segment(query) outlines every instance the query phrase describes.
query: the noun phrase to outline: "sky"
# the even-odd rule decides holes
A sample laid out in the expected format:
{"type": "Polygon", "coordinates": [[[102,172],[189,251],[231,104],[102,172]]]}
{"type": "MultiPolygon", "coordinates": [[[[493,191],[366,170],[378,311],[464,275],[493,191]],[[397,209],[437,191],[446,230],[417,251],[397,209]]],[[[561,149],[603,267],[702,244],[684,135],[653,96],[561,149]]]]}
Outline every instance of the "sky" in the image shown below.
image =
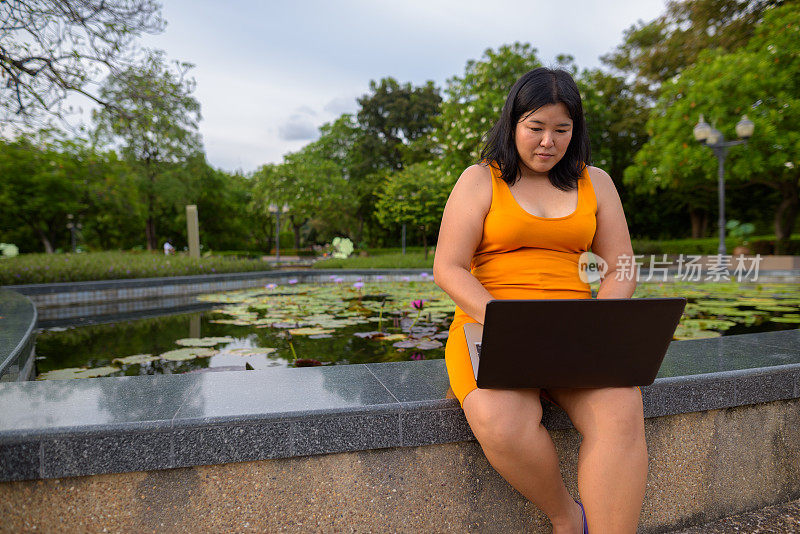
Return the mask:
{"type": "Polygon", "coordinates": [[[163,16],[168,23],[164,33],[140,39],[143,46],[164,49],[169,57],[196,65],[190,72],[197,81],[195,96],[203,107],[200,127],[209,163],[224,170],[249,172],[266,163],[280,163],[284,154],[298,150],[318,136],[318,127],[344,113],[358,111],[356,98],[368,92],[370,81],[392,76],[400,82],[420,85],[431,79],[443,90],[448,78],[463,74],[467,60],[480,58],[485,50],[518,41],[532,43],[544,65],[554,64],[557,54],[571,54],[580,68],[601,67],[600,57],[621,44],[624,30],[640,20],[649,21],[664,12],[664,0],[573,0],[569,2],[498,0],[491,2],[415,0],[260,1],[163,0],[163,16]]]}

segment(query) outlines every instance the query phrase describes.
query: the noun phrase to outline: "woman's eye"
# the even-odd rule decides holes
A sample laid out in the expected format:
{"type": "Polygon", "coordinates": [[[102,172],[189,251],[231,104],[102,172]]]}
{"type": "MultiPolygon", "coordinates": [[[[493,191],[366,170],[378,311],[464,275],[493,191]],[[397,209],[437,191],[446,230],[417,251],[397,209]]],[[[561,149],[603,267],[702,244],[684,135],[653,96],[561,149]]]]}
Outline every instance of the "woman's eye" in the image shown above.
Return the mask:
{"type": "Polygon", "coordinates": [[[541,128],[531,128],[532,131],[536,132],[541,131],[541,128]]]}

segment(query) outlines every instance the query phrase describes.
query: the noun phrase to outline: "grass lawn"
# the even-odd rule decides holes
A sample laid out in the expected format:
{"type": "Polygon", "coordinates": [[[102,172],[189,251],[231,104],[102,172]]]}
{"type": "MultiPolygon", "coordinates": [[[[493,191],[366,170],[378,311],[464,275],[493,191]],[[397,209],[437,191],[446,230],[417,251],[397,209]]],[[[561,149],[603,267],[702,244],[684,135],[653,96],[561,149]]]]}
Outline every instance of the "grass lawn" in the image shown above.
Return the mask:
{"type": "Polygon", "coordinates": [[[160,253],[108,251],[104,252],[53,254],[24,254],[11,258],[0,258],[0,285],[66,282],[117,279],[228,273],[269,270],[269,265],[258,260],[213,256],[196,259],[183,255],[166,256],[160,253]]]}
{"type": "Polygon", "coordinates": [[[318,261],[312,265],[314,269],[376,269],[395,268],[418,269],[432,269],[434,254],[429,254],[427,261],[424,257],[424,253],[420,250],[408,250],[404,256],[401,252],[392,252],[384,253],[376,251],[370,252],[369,256],[361,257],[356,254],[346,259],[339,259],[333,258],[318,261]]]}

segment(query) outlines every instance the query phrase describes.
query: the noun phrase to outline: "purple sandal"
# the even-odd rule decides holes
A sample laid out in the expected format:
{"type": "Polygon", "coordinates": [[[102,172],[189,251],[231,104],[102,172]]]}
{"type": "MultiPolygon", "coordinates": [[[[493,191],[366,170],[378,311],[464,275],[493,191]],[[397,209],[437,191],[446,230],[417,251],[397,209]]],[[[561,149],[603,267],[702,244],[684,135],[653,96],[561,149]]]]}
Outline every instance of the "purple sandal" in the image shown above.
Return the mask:
{"type": "Polygon", "coordinates": [[[583,534],[588,534],[588,525],[586,517],[584,508],[581,502],[580,502],[576,500],[575,502],[580,506],[582,514],[583,522],[583,534]]]}

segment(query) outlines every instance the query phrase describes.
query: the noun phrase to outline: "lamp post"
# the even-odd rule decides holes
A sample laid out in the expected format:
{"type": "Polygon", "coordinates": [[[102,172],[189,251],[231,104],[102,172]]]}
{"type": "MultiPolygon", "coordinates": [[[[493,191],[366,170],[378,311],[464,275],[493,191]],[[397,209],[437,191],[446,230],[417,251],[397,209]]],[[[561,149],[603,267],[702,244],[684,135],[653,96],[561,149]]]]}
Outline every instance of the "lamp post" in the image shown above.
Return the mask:
{"type": "Polygon", "coordinates": [[[693,133],[696,140],[712,149],[718,160],[718,183],[719,217],[718,221],[719,231],[719,241],[718,252],[721,256],[726,254],[725,236],[724,175],[724,163],[729,147],[746,143],[753,134],[755,124],[744,115],[736,126],[736,133],[740,139],[733,141],[726,141],[722,133],[705,122],[703,115],[700,115],[699,122],[695,125],[693,133]]]}
{"type": "Polygon", "coordinates": [[[82,227],[81,223],[77,222],[73,222],[74,218],[73,214],[67,214],[68,222],[66,226],[69,230],[71,234],[71,249],[73,253],[76,252],[77,246],[77,233],[82,227]]]}
{"type": "Polygon", "coordinates": [[[275,204],[269,204],[268,210],[271,214],[275,215],[276,219],[276,264],[279,264],[280,260],[280,217],[282,213],[284,214],[289,211],[289,207],[287,204],[283,204],[280,208],[275,204]]]}
{"type": "MultiPolygon", "coordinates": [[[[405,256],[406,250],[406,224],[407,223],[403,222],[401,232],[401,254],[405,256]]],[[[404,195],[397,196],[398,203],[402,203],[404,199],[404,195]]]]}

